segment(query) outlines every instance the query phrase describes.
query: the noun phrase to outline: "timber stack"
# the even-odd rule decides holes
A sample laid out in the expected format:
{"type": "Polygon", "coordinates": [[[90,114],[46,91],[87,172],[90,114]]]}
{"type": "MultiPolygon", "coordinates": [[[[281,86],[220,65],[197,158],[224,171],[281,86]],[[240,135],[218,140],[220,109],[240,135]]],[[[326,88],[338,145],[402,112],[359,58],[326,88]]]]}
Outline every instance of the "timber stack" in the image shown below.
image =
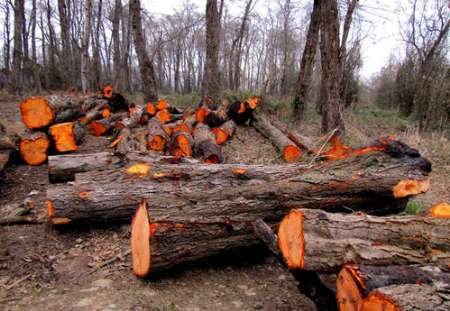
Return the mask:
{"type": "Polygon", "coordinates": [[[166,99],[140,106],[128,102],[107,85],[101,93],[79,98],[56,96],[29,98],[21,104],[22,119],[28,131],[12,140],[0,126],[0,148],[3,154],[18,150],[24,161],[32,166],[47,162],[50,184],[47,189],[47,209],[50,222],[55,228],[79,225],[130,223],[130,253],[133,273],[139,277],[151,277],[180,265],[205,262],[207,258],[256,246],[267,246],[299,282],[299,289],[315,301],[320,310],[407,310],[419,307],[425,310],[448,310],[450,278],[450,204],[437,204],[428,214],[411,216],[396,215],[404,210],[410,197],[429,191],[431,163],[417,151],[392,137],[383,137],[367,145],[355,148],[344,145],[336,135],[329,138],[330,146],[316,149],[310,139],[264,112],[260,97],[254,96],[228,104],[219,104],[206,96],[199,105],[183,110],[171,106],[166,99]],[[274,165],[256,165],[227,163],[222,149],[235,133],[237,126],[252,126],[275,146],[286,163],[274,165]],[[88,154],[75,153],[86,132],[96,137],[108,135],[111,139],[110,150],[88,154]],[[335,275],[335,286],[321,283],[320,274],[335,275]],[[328,302],[318,301],[327,295],[328,302]]]}

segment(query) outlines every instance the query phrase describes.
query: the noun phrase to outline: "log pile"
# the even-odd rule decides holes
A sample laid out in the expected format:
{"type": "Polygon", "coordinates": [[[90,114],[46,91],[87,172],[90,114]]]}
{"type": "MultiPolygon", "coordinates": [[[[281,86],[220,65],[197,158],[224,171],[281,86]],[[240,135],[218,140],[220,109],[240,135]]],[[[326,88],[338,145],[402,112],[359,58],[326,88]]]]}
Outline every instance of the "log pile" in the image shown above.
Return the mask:
{"type": "Polygon", "coordinates": [[[149,277],[177,266],[201,262],[210,257],[265,244],[301,284],[298,288],[316,302],[319,309],[359,310],[406,310],[410,308],[448,309],[448,297],[443,294],[449,288],[450,240],[450,206],[445,203],[437,205],[425,215],[405,216],[395,215],[404,210],[410,197],[426,192],[430,186],[431,163],[417,151],[391,137],[385,137],[358,148],[347,147],[335,136],[330,138],[331,146],[317,151],[310,140],[262,111],[260,98],[255,96],[228,105],[218,104],[208,96],[194,109],[178,110],[165,99],[142,106],[131,104],[107,85],[101,92],[78,101],[46,98],[27,99],[21,106],[22,118],[29,131],[20,137],[19,150],[26,164],[37,165],[48,160],[48,171],[51,184],[47,189],[47,209],[50,222],[57,228],[82,225],[130,223],[130,249],[133,272],[137,277],[149,277]],[[252,126],[276,146],[286,164],[270,165],[227,164],[221,148],[235,133],[236,127],[248,125],[252,126]],[[83,131],[96,136],[111,135],[111,150],[90,154],[69,154],[78,148],[83,131]],[[319,274],[337,274],[335,288],[331,289],[320,281],[319,274]],[[316,161],[301,161],[311,155],[316,161]],[[32,119],[30,113],[44,114],[32,119]]]}

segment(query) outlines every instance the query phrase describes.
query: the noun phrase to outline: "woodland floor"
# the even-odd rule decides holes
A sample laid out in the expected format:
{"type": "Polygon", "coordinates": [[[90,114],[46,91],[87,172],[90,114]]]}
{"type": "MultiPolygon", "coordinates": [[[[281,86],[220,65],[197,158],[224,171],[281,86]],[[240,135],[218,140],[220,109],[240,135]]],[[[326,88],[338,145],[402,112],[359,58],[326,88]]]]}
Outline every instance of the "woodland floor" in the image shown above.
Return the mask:
{"type": "MultiPolygon", "coordinates": [[[[155,280],[139,280],[131,275],[128,252],[129,227],[72,229],[68,231],[57,231],[44,224],[30,225],[0,226],[0,310],[253,310],[315,310],[313,303],[303,295],[299,294],[295,280],[286,272],[270,254],[263,250],[252,251],[247,254],[232,254],[224,259],[212,259],[201,267],[185,268],[155,280]],[[111,263],[97,268],[112,258],[118,259],[111,263]]],[[[420,136],[403,123],[393,120],[387,123],[382,112],[376,110],[377,116],[356,113],[348,118],[348,140],[353,146],[364,143],[375,137],[396,134],[412,146],[417,148],[434,163],[430,192],[415,199],[420,210],[442,201],[450,202],[450,145],[448,139],[439,135],[427,137],[420,136]]],[[[22,201],[30,195],[36,204],[35,212],[43,220],[46,216],[45,190],[48,182],[46,165],[35,167],[21,165],[14,165],[7,167],[0,177],[0,213],[7,204],[22,201]]],[[[280,159],[275,148],[252,128],[238,128],[237,135],[223,147],[228,163],[279,163],[280,159]]],[[[22,128],[18,108],[20,99],[2,94],[0,98],[0,119],[6,121],[10,129],[22,128]]],[[[107,147],[108,139],[88,136],[78,153],[96,152],[107,147]]],[[[318,131],[316,117],[309,118],[299,129],[312,138],[318,131]]]]}

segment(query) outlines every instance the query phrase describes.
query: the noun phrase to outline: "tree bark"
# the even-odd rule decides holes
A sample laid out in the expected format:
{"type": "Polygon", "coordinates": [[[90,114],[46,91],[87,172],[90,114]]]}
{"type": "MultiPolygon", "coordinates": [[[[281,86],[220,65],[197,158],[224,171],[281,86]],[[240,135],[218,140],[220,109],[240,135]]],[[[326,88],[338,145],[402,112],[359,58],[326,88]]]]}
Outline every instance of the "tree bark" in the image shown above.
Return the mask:
{"type": "Polygon", "coordinates": [[[195,128],[193,136],[194,140],[194,144],[193,151],[195,156],[199,158],[205,163],[212,163],[216,164],[224,162],[224,158],[221,147],[216,143],[216,138],[214,134],[208,126],[200,123],[195,128]]]}
{"type": "Polygon", "coordinates": [[[23,90],[23,75],[22,71],[23,61],[23,41],[22,43],[23,35],[23,27],[24,19],[23,21],[24,13],[24,0],[14,0],[14,38],[12,75],[11,92],[21,94],[23,90]]]}
{"type": "Polygon", "coordinates": [[[320,19],[320,0],[314,0],[313,10],[311,14],[310,21],[301,63],[300,72],[298,78],[296,92],[293,104],[294,117],[298,120],[303,120],[307,104],[309,87],[311,82],[314,64],[315,56],[319,39],[320,19]]]}
{"type": "Polygon", "coordinates": [[[81,76],[82,92],[87,93],[90,88],[89,81],[89,48],[90,36],[92,20],[92,0],[86,0],[84,6],[84,10],[85,20],[83,37],[82,44],[81,70],[81,76]]]}
{"type": "Polygon", "coordinates": [[[220,17],[217,5],[217,0],[208,0],[206,6],[206,60],[204,70],[202,90],[203,96],[210,96],[217,100],[219,94],[220,88],[219,61],[220,35],[220,17]]]}
{"type": "Polygon", "coordinates": [[[39,72],[37,60],[36,41],[36,33],[37,17],[37,13],[36,0],[32,0],[31,27],[32,27],[31,31],[32,41],[32,61],[33,79],[35,91],[39,93],[40,92],[42,87],[39,72]]]}
{"type": "Polygon", "coordinates": [[[238,221],[252,221],[259,218],[278,219],[288,210],[300,206],[305,208],[324,209],[332,211],[364,210],[368,212],[381,214],[402,210],[409,195],[421,193],[417,187],[406,187],[405,180],[424,180],[430,170],[430,163],[422,157],[411,158],[407,156],[395,158],[381,152],[321,164],[310,169],[303,165],[276,165],[268,166],[228,164],[214,165],[180,165],[175,166],[154,165],[137,170],[133,168],[99,172],[90,172],[77,175],[75,183],[70,185],[48,187],[47,198],[53,204],[55,217],[69,218],[75,221],[94,221],[129,219],[142,198],[151,199],[152,215],[160,220],[183,221],[188,217],[199,217],[210,222],[220,222],[226,219],[238,221]],[[405,187],[410,190],[398,195],[398,187],[405,187]],[[87,192],[88,196],[80,199],[79,194],[87,192]]]}
{"type": "Polygon", "coordinates": [[[113,54],[113,86],[119,90],[119,91],[123,91],[123,87],[124,83],[120,82],[125,78],[121,75],[122,71],[122,65],[123,63],[121,53],[120,30],[120,23],[122,19],[122,5],[121,0],[115,0],[113,17],[112,26],[113,54]]]}
{"type": "Polygon", "coordinates": [[[141,16],[141,9],[140,0],[130,0],[129,10],[131,15],[132,20],[132,24],[134,44],[136,52],[138,58],[139,66],[144,92],[146,94],[147,100],[154,101],[158,99],[157,86],[153,65],[146,52],[144,34],[143,35],[141,16]]]}

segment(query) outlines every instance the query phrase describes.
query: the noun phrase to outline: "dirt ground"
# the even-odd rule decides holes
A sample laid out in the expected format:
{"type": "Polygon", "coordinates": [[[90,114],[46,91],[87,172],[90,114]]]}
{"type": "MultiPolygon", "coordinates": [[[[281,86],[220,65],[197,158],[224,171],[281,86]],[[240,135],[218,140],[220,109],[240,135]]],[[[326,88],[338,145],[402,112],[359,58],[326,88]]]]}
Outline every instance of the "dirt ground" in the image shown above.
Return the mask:
{"type": "MultiPolygon", "coordinates": [[[[128,239],[129,227],[71,229],[66,231],[56,231],[44,222],[30,225],[0,226],[0,310],[297,310],[315,310],[315,306],[309,299],[298,292],[296,281],[281,266],[274,257],[263,250],[256,250],[246,254],[231,254],[225,258],[212,259],[198,267],[186,267],[154,280],[138,280],[131,273],[128,239]]],[[[29,196],[37,205],[33,211],[38,219],[45,220],[46,216],[45,192],[48,181],[46,165],[35,167],[23,165],[14,165],[6,168],[0,177],[0,212],[10,203],[21,202],[29,196]]],[[[228,163],[282,163],[274,147],[252,128],[239,128],[235,137],[225,147],[224,152],[228,163]]],[[[437,157],[435,162],[430,151],[431,161],[441,169],[435,169],[432,178],[435,182],[430,193],[418,199],[427,206],[440,201],[449,201],[448,189],[450,172],[448,161],[437,157]]],[[[7,122],[9,128],[17,130],[22,128],[18,109],[19,99],[3,95],[0,99],[0,119],[7,122]]],[[[106,148],[108,140],[104,138],[87,137],[78,152],[83,153],[94,152],[106,148]]],[[[305,126],[304,133],[313,132],[313,128],[305,126]]]]}

